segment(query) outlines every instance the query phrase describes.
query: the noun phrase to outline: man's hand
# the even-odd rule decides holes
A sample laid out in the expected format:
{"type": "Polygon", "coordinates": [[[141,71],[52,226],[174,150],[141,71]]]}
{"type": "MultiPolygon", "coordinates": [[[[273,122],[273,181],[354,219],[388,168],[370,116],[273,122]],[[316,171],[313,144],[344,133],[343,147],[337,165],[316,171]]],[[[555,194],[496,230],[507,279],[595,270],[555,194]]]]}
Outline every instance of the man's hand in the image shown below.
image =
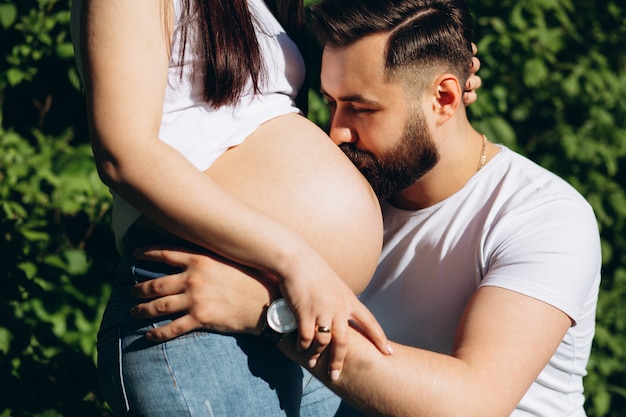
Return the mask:
{"type": "Polygon", "coordinates": [[[137,319],[158,317],[179,313],[185,314],[166,325],[152,330],[145,336],[152,341],[165,341],[200,328],[206,328],[223,332],[240,332],[260,334],[261,328],[261,317],[265,307],[276,295],[276,283],[254,271],[231,265],[221,258],[190,252],[184,249],[170,249],[152,248],[135,253],[142,259],[165,263],[183,268],[183,272],[136,284],[132,290],[134,297],[150,300],[136,306],[130,314],[137,319]]]}

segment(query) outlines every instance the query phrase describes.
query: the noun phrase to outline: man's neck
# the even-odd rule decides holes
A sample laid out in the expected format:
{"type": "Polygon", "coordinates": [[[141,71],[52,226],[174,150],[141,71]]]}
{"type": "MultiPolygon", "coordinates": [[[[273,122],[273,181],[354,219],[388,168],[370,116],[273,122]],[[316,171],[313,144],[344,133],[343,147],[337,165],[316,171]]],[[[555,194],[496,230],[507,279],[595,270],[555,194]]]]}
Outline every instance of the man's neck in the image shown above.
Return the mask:
{"type": "MultiPolygon", "coordinates": [[[[389,201],[392,205],[405,210],[418,210],[432,206],[444,200],[460,190],[477,171],[483,152],[483,136],[470,126],[466,129],[456,131],[454,135],[449,134],[439,139],[440,160],[435,167],[412,185],[391,197],[389,201]]],[[[498,151],[488,141],[485,150],[485,162],[498,151]]]]}

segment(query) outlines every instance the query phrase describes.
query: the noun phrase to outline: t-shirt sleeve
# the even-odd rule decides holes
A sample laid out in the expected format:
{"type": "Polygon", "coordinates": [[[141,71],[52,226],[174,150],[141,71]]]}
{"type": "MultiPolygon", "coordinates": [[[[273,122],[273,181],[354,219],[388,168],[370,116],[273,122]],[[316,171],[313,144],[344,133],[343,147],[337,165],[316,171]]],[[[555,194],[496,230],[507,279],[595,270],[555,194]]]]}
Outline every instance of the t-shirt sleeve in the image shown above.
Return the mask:
{"type": "Polygon", "coordinates": [[[532,199],[513,205],[514,209],[504,212],[495,220],[485,241],[485,252],[490,254],[487,264],[487,273],[479,286],[496,286],[518,292],[545,302],[563,311],[576,323],[581,313],[586,301],[599,281],[601,261],[601,256],[598,226],[590,205],[581,197],[575,195],[555,195],[538,199],[532,199]]]}

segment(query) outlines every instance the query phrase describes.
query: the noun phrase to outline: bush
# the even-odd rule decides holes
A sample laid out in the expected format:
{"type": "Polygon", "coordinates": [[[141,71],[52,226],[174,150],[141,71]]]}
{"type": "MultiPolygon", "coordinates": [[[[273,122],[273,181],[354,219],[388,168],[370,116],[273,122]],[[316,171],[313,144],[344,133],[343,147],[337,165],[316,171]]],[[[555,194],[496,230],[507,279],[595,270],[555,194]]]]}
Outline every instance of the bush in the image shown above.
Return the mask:
{"type": "Polygon", "coordinates": [[[0,50],[5,63],[0,71],[0,237],[1,283],[0,304],[0,416],[109,416],[99,397],[94,366],[95,349],[94,343],[115,260],[111,233],[108,226],[111,198],[95,172],[92,154],[86,139],[83,104],[77,82],[68,30],[68,2],[20,0],[0,3],[0,50]]]}
{"type": "Polygon", "coordinates": [[[489,136],[514,148],[561,176],[577,188],[592,205],[598,219],[602,239],[603,265],[602,283],[597,315],[597,332],[586,379],[587,411],[590,416],[623,416],[626,412],[626,313],[622,304],[626,294],[626,243],[624,234],[626,217],[625,175],[626,137],[626,102],[622,99],[626,93],[626,52],[621,45],[626,37],[626,5],[619,1],[591,2],[580,0],[479,1],[471,1],[476,17],[479,53],[483,65],[481,73],[486,86],[479,93],[479,101],[470,109],[477,126],[489,136]]]}
{"type": "MultiPolygon", "coordinates": [[[[0,0],[0,55],[4,63],[0,68],[0,251],[2,289],[0,299],[0,416],[110,416],[99,394],[95,374],[95,337],[117,259],[109,226],[111,198],[97,177],[87,137],[84,109],[69,36],[69,0],[0,0]]],[[[626,242],[623,234],[626,218],[625,173],[626,135],[626,52],[622,45],[626,35],[626,6],[619,0],[592,2],[584,0],[469,1],[475,14],[483,86],[478,102],[469,108],[474,124],[492,140],[506,144],[562,176],[583,193],[595,209],[601,232],[604,258],[597,331],[586,382],[588,415],[595,417],[614,417],[626,415],[626,313],[622,304],[626,296],[626,242]]],[[[310,117],[322,126],[327,122],[328,114],[314,87],[310,93],[310,117]]],[[[311,74],[319,67],[319,56],[312,51],[311,74]]]]}

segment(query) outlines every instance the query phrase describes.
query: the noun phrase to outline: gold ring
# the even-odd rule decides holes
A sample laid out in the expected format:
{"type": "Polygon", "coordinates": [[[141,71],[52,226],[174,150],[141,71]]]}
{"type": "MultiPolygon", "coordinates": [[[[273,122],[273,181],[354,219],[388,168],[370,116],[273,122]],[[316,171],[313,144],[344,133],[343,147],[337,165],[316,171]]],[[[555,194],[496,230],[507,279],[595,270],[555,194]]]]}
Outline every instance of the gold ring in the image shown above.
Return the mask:
{"type": "Polygon", "coordinates": [[[317,328],[317,332],[322,333],[330,333],[331,331],[332,330],[328,327],[324,326],[318,326],[317,328]]]}

